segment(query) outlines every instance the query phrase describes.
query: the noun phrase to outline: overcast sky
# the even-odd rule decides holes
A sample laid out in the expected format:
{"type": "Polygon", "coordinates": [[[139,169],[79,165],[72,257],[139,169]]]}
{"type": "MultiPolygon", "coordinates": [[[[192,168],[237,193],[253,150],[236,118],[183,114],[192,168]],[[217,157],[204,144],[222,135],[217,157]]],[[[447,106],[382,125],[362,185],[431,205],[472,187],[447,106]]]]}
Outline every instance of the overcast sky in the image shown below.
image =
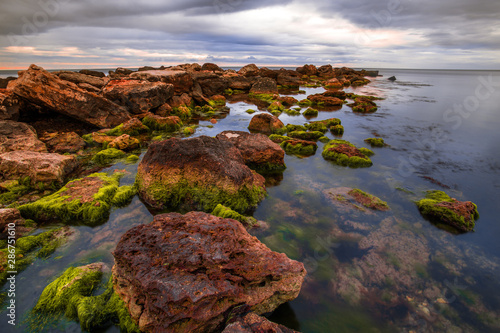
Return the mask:
{"type": "Polygon", "coordinates": [[[500,69],[500,0],[317,0],[305,1],[283,0],[32,0],[0,0],[0,69],[22,69],[34,63],[46,68],[91,68],[155,66],[194,62],[213,62],[225,66],[253,63],[260,65],[300,65],[307,64],[378,68],[415,68],[500,69]]]}

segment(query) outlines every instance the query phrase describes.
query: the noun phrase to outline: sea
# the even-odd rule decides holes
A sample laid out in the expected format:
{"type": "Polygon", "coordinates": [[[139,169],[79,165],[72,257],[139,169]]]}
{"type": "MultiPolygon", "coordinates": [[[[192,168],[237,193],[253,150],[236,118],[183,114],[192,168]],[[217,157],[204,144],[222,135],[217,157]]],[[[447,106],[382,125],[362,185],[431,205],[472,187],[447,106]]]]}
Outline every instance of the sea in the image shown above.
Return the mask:
{"type": "MultiPolygon", "coordinates": [[[[342,139],[374,151],[370,168],[348,168],[324,160],[321,154],[324,144],[319,142],[316,154],[307,158],[285,155],[286,170],[282,174],[266,176],[267,195],[252,215],[267,223],[267,228],[250,230],[258,239],[272,249],[304,263],[308,273],[299,296],[267,316],[270,320],[302,332],[500,332],[500,71],[381,69],[379,76],[366,86],[346,88],[346,92],[380,97],[377,112],[369,114],[354,113],[347,105],[335,109],[321,110],[315,119],[283,114],[279,118],[285,123],[302,125],[311,121],[339,117],[345,129],[342,139]],[[461,201],[471,201],[477,205],[480,216],[472,233],[458,233],[425,219],[414,204],[432,190],[440,190],[461,201]],[[353,207],[331,199],[346,188],[358,188],[386,201],[391,210],[384,212],[372,211],[361,206],[353,207]],[[388,146],[373,149],[363,140],[373,137],[382,137],[388,146]],[[387,80],[395,75],[396,81],[387,80]]],[[[37,260],[17,276],[16,299],[18,322],[16,326],[7,325],[6,312],[2,312],[1,332],[25,332],[30,330],[30,312],[45,287],[69,267],[101,261],[112,267],[112,252],[120,238],[129,228],[152,221],[154,212],[136,196],[127,207],[113,209],[108,221],[98,226],[71,226],[75,233],[71,241],[46,260],[37,260]]],[[[246,130],[252,116],[244,111],[257,106],[240,101],[228,103],[230,113],[213,126],[209,121],[198,121],[195,136],[213,136],[225,130],[246,130]]],[[[57,332],[81,332],[79,323],[59,318],[36,331],[57,332]]],[[[121,180],[122,184],[133,184],[138,165],[119,162],[103,170],[125,169],[130,173],[121,180]]],[[[305,92],[288,94],[300,100],[311,94],[323,92],[324,88],[301,88],[305,92]]],[[[118,332],[119,328],[112,325],[102,328],[101,332],[118,332]]],[[[56,227],[48,225],[37,232],[56,227]]],[[[13,74],[2,71],[3,78],[13,74]]]]}

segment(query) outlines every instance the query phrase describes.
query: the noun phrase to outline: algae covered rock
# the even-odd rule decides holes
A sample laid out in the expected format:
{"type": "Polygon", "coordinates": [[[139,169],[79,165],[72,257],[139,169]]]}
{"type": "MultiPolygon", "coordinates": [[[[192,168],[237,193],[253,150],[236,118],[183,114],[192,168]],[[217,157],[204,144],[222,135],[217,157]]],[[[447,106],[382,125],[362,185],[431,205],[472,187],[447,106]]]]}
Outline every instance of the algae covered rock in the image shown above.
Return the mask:
{"type": "Polygon", "coordinates": [[[245,165],[245,161],[238,149],[228,141],[204,136],[182,140],[176,138],[152,143],[139,165],[136,180],[139,194],[143,200],[154,207],[161,208],[165,207],[194,209],[212,211],[219,203],[241,213],[255,207],[265,196],[264,178],[245,165]]]}
{"type": "Polygon", "coordinates": [[[253,217],[245,216],[231,209],[220,204],[219,203],[211,213],[212,215],[223,218],[230,218],[236,220],[240,222],[246,227],[251,227],[257,224],[257,220],[253,217]]]}
{"type": "Polygon", "coordinates": [[[369,144],[373,147],[384,147],[386,145],[384,141],[384,139],[380,138],[368,138],[364,140],[364,141],[369,144]]]}
{"type": "Polygon", "coordinates": [[[342,213],[350,214],[357,211],[370,214],[374,211],[386,211],[390,210],[388,204],[372,194],[367,193],[359,189],[355,189],[346,187],[337,187],[324,190],[323,193],[328,200],[342,213]]]}
{"type": "Polygon", "coordinates": [[[347,141],[343,140],[332,140],[325,145],[322,155],[326,160],[330,160],[338,164],[343,166],[356,167],[368,167],[372,165],[372,160],[365,154],[369,152],[365,150],[365,153],[356,147],[351,143],[347,141]]]}
{"type": "Polygon", "coordinates": [[[217,139],[222,140],[226,140],[232,143],[239,150],[245,161],[245,164],[251,168],[260,171],[269,171],[282,170],[286,168],[284,161],[284,151],[280,146],[272,141],[266,136],[262,134],[255,134],[239,131],[224,131],[216,136],[217,139]]]}
{"type": "MultiPolygon", "coordinates": [[[[109,148],[98,152],[92,159],[95,163],[102,164],[107,164],[117,159],[125,157],[126,153],[123,151],[119,149],[115,148],[109,148]]],[[[110,142],[115,142],[116,139],[112,141],[110,142]]],[[[115,147],[118,145],[114,145],[115,147]]]]}
{"type": "Polygon", "coordinates": [[[65,223],[78,224],[93,225],[106,220],[113,205],[118,205],[126,201],[125,194],[130,198],[135,194],[135,188],[126,187],[121,189],[119,186],[119,179],[123,174],[117,173],[110,177],[105,173],[95,173],[84,178],[75,180],[68,183],[57,192],[32,203],[26,204],[18,207],[24,217],[42,221],[49,220],[58,219],[65,223]]]}
{"type": "Polygon", "coordinates": [[[225,219],[201,212],[191,212],[184,215],[172,213],[155,216],[152,223],[135,227],[123,235],[114,252],[115,262],[113,269],[115,290],[125,302],[133,319],[142,331],[183,332],[210,332],[221,329],[232,309],[239,306],[245,305],[258,314],[268,313],[281,304],[298,297],[306,272],[302,264],[288,258],[285,254],[273,252],[253,236],[249,235],[241,223],[232,219],[225,219]]]}
{"type": "Polygon", "coordinates": [[[421,214],[426,218],[434,222],[448,225],[462,232],[474,231],[475,221],[480,217],[476,205],[469,201],[462,202],[452,198],[444,192],[440,191],[428,191],[425,198],[417,202],[416,203],[421,214]]]}
{"type": "Polygon", "coordinates": [[[305,157],[314,155],[317,149],[317,144],[312,141],[303,140],[299,139],[288,139],[281,142],[281,146],[287,154],[290,154],[305,157]]]}
{"type": "Polygon", "coordinates": [[[172,132],[179,130],[183,124],[181,120],[178,116],[173,116],[163,117],[152,114],[148,114],[143,120],[142,123],[150,129],[163,131],[172,132]]]}
{"type": "Polygon", "coordinates": [[[115,139],[111,142],[109,143],[108,147],[117,149],[122,150],[133,150],[139,148],[140,148],[140,141],[136,138],[134,138],[127,134],[123,134],[115,139]]]}
{"type": "Polygon", "coordinates": [[[353,189],[348,192],[348,196],[349,195],[354,198],[354,200],[363,205],[363,206],[374,210],[385,211],[389,210],[389,207],[386,202],[383,201],[377,197],[363,191],[359,189],[353,189]]]}

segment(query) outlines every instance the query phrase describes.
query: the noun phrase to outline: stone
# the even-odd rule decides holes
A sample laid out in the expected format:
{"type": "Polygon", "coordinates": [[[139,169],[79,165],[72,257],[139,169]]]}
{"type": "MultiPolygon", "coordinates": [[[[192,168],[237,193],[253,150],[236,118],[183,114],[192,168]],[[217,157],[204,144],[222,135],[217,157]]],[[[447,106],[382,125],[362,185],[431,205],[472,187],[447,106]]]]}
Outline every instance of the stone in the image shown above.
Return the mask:
{"type": "Polygon", "coordinates": [[[212,211],[219,203],[240,213],[253,209],[265,196],[264,178],[246,166],[239,150],[231,143],[227,141],[205,136],[182,140],[175,138],[163,141],[152,143],[139,166],[136,179],[140,197],[151,206],[158,208],[170,207],[197,210],[212,211]]]}
{"type": "Polygon", "coordinates": [[[9,77],[5,78],[0,78],[0,89],[6,89],[8,85],[9,82],[18,79],[15,77],[9,77]]]}
{"type": "Polygon", "coordinates": [[[301,77],[300,76],[297,72],[288,70],[280,70],[280,72],[277,78],[277,84],[282,86],[286,88],[297,88],[300,86],[301,80],[300,82],[301,77]]]}
{"type": "Polygon", "coordinates": [[[111,80],[103,90],[103,96],[112,101],[127,108],[132,114],[139,114],[147,112],[162,105],[174,96],[174,89],[173,85],[160,82],[153,82],[138,80],[111,80]]]}
{"type": "Polygon", "coordinates": [[[221,333],[261,333],[265,332],[272,333],[299,333],[282,325],[274,323],[265,318],[254,313],[251,312],[244,315],[245,316],[240,316],[235,319],[231,319],[226,327],[221,333]]]}
{"type": "Polygon", "coordinates": [[[71,82],[77,84],[84,83],[96,87],[100,89],[106,84],[107,80],[94,76],[83,74],[77,72],[65,71],[52,72],[52,74],[57,75],[60,79],[71,82]]]}
{"type": "Polygon", "coordinates": [[[177,213],[170,213],[155,216],[152,223],[132,228],[122,236],[113,254],[115,259],[113,274],[115,290],[127,306],[132,317],[141,331],[152,332],[212,332],[221,330],[231,310],[244,304],[257,314],[269,313],[279,305],[297,297],[306,273],[303,264],[288,258],[285,254],[273,252],[256,238],[248,234],[243,225],[236,220],[219,218],[203,212],[190,212],[184,215],[177,213]]]}
{"type": "Polygon", "coordinates": [[[259,76],[264,77],[270,78],[276,81],[279,73],[279,71],[270,69],[265,67],[261,67],[259,71],[259,76]]]}
{"type": "Polygon", "coordinates": [[[173,108],[183,106],[191,106],[193,102],[193,99],[186,93],[184,93],[180,96],[173,96],[168,102],[169,105],[173,108]]]}
{"type": "Polygon", "coordinates": [[[397,80],[395,76],[392,76],[388,78],[388,80],[393,82],[397,80]]]}
{"type": "Polygon", "coordinates": [[[75,157],[57,154],[33,152],[34,151],[13,151],[0,154],[0,174],[5,179],[18,179],[26,177],[30,177],[31,184],[34,185],[38,183],[49,184],[54,183],[63,184],[65,179],[76,167],[78,163],[75,157]]]}
{"type": "Polygon", "coordinates": [[[243,76],[255,76],[259,75],[259,68],[254,64],[248,64],[240,69],[237,73],[243,76]]]}
{"type": "Polygon", "coordinates": [[[3,121],[0,121],[0,153],[5,153],[5,152],[21,150],[26,151],[43,152],[47,152],[47,149],[44,143],[38,139],[37,134],[34,128],[24,123],[7,120],[3,121]]]}
{"type": "Polygon", "coordinates": [[[224,70],[217,65],[213,63],[204,63],[201,68],[201,71],[208,71],[217,72],[221,72],[224,70]]]}
{"type": "Polygon", "coordinates": [[[46,133],[43,137],[39,138],[44,142],[48,149],[52,153],[58,153],[62,154],[67,153],[75,153],[85,148],[85,142],[77,133],[73,132],[67,132],[65,133],[46,133]]]}
{"type": "Polygon", "coordinates": [[[318,68],[315,66],[311,64],[312,65],[305,65],[296,69],[297,72],[302,74],[304,75],[313,76],[318,75],[318,68]]]}
{"type": "Polygon", "coordinates": [[[6,240],[9,236],[9,229],[15,230],[15,234],[13,235],[16,239],[34,230],[36,226],[27,226],[26,220],[22,217],[20,212],[18,209],[10,208],[6,208],[4,209],[0,209],[0,240],[6,240]]]}
{"type": "Polygon", "coordinates": [[[9,90],[33,103],[50,109],[57,112],[86,123],[102,128],[107,128],[116,126],[130,119],[129,113],[123,108],[105,98],[94,93],[83,90],[73,83],[63,80],[41,68],[35,65],[31,65],[28,70],[19,72],[19,78],[9,83],[9,90]]]}
{"type": "Polygon", "coordinates": [[[174,94],[179,95],[190,92],[193,86],[194,82],[192,77],[187,71],[183,70],[176,70],[169,69],[165,70],[154,70],[137,72],[130,75],[131,78],[151,81],[153,82],[160,81],[174,86],[174,94]]]}
{"type": "Polygon", "coordinates": [[[266,134],[270,134],[274,133],[285,126],[284,125],[279,118],[267,113],[261,113],[252,117],[248,129],[252,132],[257,132],[266,134]]]}
{"type": "Polygon", "coordinates": [[[108,145],[109,148],[115,148],[121,150],[126,150],[124,151],[133,150],[139,148],[140,148],[140,141],[136,138],[134,138],[127,134],[123,134],[115,139],[111,142],[108,145]]]}
{"type": "Polygon", "coordinates": [[[319,105],[328,107],[329,106],[342,106],[343,104],[343,100],[339,99],[340,98],[326,96],[325,94],[312,94],[314,95],[310,95],[306,98],[309,100],[314,104],[319,104],[319,105]]]}
{"type": "Polygon", "coordinates": [[[231,89],[236,90],[249,91],[251,88],[253,84],[253,80],[247,77],[240,75],[226,75],[224,76],[228,81],[230,90],[231,89]]]}
{"type": "Polygon", "coordinates": [[[0,120],[9,120],[18,121],[19,117],[20,102],[16,95],[14,95],[11,91],[4,89],[0,89],[0,120]]]}
{"type": "Polygon", "coordinates": [[[148,129],[140,120],[136,118],[133,118],[123,124],[121,130],[122,133],[132,135],[136,135],[147,132],[149,130],[148,129]]]}
{"type": "Polygon", "coordinates": [[[209,97],[216,95],[222,95],[227,88],[229,88],[229,82],[224,76],[220,76],[209,72],[200,72],[198,73],[193,73],[192,75],[196,81],[200,86],[204,96],[209,97]]]}
{"type": "Polygon", "coordinates": [[[240,152],[244,159],[246,165],[253,169],[267,171],[282,170],[286,168],[284,161],[284,151],[279,145],[270,140],[268,136],[259,133],[257,134],[253,134],[241,131],[225,131],[218,134],[216,138],[220,140],[226,140],[232,143],[240,152]]]}
{"type": "Polygon", "coordinates": [[[250,93],[257,94],[278,94],[278,88],[275,80],[274,80],[270,78],[260,78],[253,84],[251,90],[250,88],[250,93]]]}
{"type": "Polygon", "coordinates": [[[318,70],[318,75],[324,78],[332,78],[335,74],[332,66],[328,64],[329,65],[324,65],[319,67],[318,70]]]}
{"type": "Polygon", "coordinates": [[[328,80],[324,83],[325,88],[330,89],[339,89],[343,87],[343,85],[339,80],[335,78],[332,78],[328,80]]]}
{"type": "Polygon", "coordinates": [[[90,70],[84,69],[85,70],[80,70],[79,73],[87,75],[96,77],[103,78],[106,76],[105,73],[97,71],[90,70]]]}
{"type": "Polygon", "coordinates": [[[78,87],[80,87],[80,88],[90,92],[97,93],[97,94],[101,92],[102,91],[98,88],[89,84],[85,83],[78,83],[78,87]]]}

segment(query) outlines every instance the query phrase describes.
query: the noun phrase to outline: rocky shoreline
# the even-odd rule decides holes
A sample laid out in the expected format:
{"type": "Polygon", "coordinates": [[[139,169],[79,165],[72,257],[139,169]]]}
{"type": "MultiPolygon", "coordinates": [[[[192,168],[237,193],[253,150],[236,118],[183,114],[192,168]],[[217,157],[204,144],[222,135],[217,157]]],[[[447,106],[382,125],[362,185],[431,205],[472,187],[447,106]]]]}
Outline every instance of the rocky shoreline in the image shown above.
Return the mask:
{"type": "MultiPolygon", "coordinates": [[[[367,113],[377,112],[376,97],[344,93],[343,87],[367,85],[378,72],[308,65],[293,70],[260,68],[250,63],[238,71],[222,69],[215,64],[186,64],[165,68],[144,67],[135,72],[120,67],[106,75],[88,70],[49,72],[33,64],[16,79],[0,81],[0,123],[0,274],[0,283],[6,279],[8,225],[16,225],[18,271],[37,258],[50,256],[58,246],[71,241],[71,232],[66,227],[27,237],[37,227],[58,224],[95,226],[106,222],[111,208],[127,205],[136,194],[150,207],[181,212],[156,215],[150,224],[133,228],[124,234],[113,253],[115,260],[111,278],[103,295],[93,296],[92,291],[100,285],[104,266],[97,263],[78,268],[71,268],[47,287],[33,310],[35,316],[63,316],[79,322],[84,330],[95,329],[114,321],[123,331],[208,332],[292,332],[288,328],[275,324],[260,316],[297,297],[306,275],[304,265],[270,249],[246,231],[262,224],[251,216],[253,210],[266,196],[266,176],[285,171],[285,153],[305,158],[316,153],[318,141],[326,143],[321,156],[333,163],[351,168],[371,166],[373,151],[340,139],[344,131],[341,121],[335,118],[298,125],[284,124],[279,118],[280,114],[303,115],[307,120],[322,111],[337,110],[345,104],[354,112],[367,113]],[[250,132],[224,130],[215,137],[202,136],[189,138],[196,130],[198,121],[208,120],[214,125],[228,114],[227,101],[247,101],[260,109],[247,126],[250,132]],[[99,171],[117,161],[135,164],[146,147],[147,151],[140,162],[134,185],[120,185],[121,171],[110,175],[99,171]],[[300,91],[300,87],[324,87],[325,91],[299,100],[283,94],[300,91]],[[324,135],[328,132],[338,138],[333,140],[324,135]]],[[[471,231],[478,217],[477,208],[472,202],[459,202],[443,193],[427,197],[416,203],[424,216],[459,232],[471,231]]],[[[340,207],[360,208],[349,199],[373,210],[389,210],[387,203],[359,189],[327,194],[340,207]]],[[[371,138],[365,141],[378,148],[386,146],[382,138],[371,138]]]]}

